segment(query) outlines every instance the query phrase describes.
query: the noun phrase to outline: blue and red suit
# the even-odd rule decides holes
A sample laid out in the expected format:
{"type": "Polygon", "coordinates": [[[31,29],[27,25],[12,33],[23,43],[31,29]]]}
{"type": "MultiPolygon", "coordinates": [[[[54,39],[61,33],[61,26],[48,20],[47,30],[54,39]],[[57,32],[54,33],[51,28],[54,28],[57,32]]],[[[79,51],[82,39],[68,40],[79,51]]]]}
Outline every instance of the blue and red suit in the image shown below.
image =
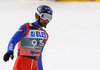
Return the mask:
{"type": "Polygon", "coordinates": [[[16,44],[18,43],[18,56],[16,60],[15,64],[13,68],[13,70],[43,70],[42,61],[42,52],[45,45],[48,39],[48,35],[46,31],[42,29],[42,27],[36,22],[32,22],[34,23],[27,23],[21,26],[18,31],[17,31],[11,39],[8,46],[8,51],[10,51],[14,53],[14,49],[16,44]]]}

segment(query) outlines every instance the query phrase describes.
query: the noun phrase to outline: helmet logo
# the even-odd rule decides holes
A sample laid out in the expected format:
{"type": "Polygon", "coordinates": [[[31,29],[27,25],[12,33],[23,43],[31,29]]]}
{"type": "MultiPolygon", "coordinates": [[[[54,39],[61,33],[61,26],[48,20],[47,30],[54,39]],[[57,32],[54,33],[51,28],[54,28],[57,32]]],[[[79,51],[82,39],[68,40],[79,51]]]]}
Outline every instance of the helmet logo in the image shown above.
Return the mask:
{"type": "Polygon", "coordinates": [[[50,13],[50,11],[47,12],[50,13]]]}
{"type": "Polygon", "coordinates": [[[50,8],[45,8],[45,10],[48,10],[47,12],[50,13],[51,10],[50,8]],[[49,10],[50,10],[50,11],[49,10]]]}
{"type": "Polygon", "coordinates": [[[51,8],[45,8],[45,10],[49,10],[51,8]]]}
{"type": "Polygon", "coordinates": [[[41,8],[39,8],[38,9],[41,13],[41,8]]]}

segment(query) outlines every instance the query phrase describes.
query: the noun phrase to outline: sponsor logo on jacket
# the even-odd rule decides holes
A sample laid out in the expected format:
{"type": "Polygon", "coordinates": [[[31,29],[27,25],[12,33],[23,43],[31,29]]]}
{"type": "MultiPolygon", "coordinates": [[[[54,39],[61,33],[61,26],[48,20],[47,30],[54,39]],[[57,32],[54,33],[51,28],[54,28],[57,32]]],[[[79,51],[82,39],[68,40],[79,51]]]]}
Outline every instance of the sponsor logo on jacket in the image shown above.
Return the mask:
{"type": "Polygon", "coordinates": [[[46,32],[37,30],[33,30],[29,33],[31,33],[31,37],[42,38],[46,38],[46,32]]]}

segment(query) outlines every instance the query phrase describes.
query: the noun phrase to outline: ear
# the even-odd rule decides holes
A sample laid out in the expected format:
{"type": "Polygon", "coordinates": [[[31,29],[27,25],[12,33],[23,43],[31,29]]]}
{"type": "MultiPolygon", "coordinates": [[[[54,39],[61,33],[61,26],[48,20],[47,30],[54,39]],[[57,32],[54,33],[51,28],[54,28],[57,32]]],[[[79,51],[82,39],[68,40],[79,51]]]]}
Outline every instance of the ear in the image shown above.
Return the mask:
{"type": "Polygon", "coordinates": [[[39,20],[39,16],[36,12],[35,14],[36,18],[38,18],[39,20]]]}

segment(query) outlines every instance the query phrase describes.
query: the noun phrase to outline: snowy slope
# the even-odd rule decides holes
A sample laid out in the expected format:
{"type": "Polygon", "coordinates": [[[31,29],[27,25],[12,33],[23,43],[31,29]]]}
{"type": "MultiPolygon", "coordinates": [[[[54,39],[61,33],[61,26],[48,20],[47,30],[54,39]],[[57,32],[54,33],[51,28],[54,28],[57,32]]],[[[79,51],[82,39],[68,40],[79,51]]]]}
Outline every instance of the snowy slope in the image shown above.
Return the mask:
{"type": "Polygon", "coordinates": [[[40,1],[42,2],[37,1],[33,1],[31,0],[27,1],[19,0],[13,1],[15,0],[4,0],[6,1],[0,0],[0,41],[1,48],[0,51],[1,51],[0,56],[0,68],[3,70],[12,70],[15,60],[17,56],[17,47],[16,45],[14,56],[15,54],[15,56],[14,60],[10,60],[9,62],[4,62],[3,60],[3,56],[7,50],[7,46],[12,35],[17,31],[20,26],[21,25],[27,22],[33,22],[35,21],[34,14],[35,10],[38,5],[45,4],[51,6],[54,12],[52,21],[48,24],[47,29],[46,29],[49,35],[49,39],[44,49],[43,56],[43,60],[44,70],[100,70],[100,18],[100,3],[90,2],[83,2],[85,3],[79,2],[65,2],[67,3],[59,2],[52,2],[46,1],[48,2],[40,1]]]}

